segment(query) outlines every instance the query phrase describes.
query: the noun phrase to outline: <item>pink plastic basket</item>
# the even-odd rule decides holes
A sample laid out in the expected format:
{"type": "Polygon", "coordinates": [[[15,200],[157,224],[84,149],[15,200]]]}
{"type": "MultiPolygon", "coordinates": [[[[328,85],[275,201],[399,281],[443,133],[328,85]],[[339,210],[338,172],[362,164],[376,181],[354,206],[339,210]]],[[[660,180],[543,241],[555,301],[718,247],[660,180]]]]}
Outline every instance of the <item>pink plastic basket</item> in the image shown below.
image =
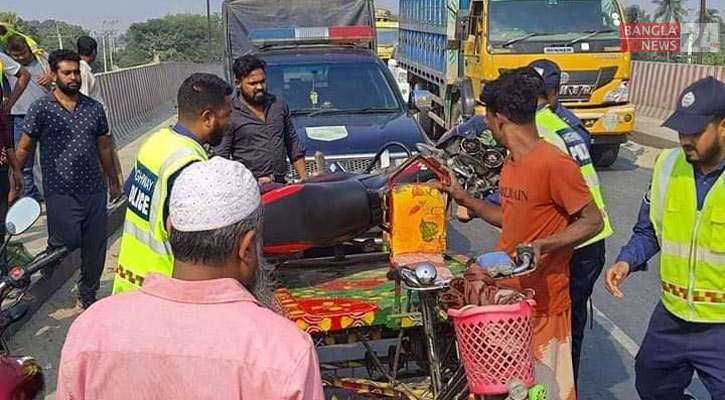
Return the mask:
{"type": "Polygon", "coordinates": [[[448,313],[454,320],[457,341],[469,384],[469,388],[472,393],[482,395],[507,394],[507,384],[513,380],[519,380],[529,387],[534,384],[532,329],[532,308],[536,302],[528,300],[525,302],[509,305],[465,307],[459,310],[449,309],[448,313]]]}

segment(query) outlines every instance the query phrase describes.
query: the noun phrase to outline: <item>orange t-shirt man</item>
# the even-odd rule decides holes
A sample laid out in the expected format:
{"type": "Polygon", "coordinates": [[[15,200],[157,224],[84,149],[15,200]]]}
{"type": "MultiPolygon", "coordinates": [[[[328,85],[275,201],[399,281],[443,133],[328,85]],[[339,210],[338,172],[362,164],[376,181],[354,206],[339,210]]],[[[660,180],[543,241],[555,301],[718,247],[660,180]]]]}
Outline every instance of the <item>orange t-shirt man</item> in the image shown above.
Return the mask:
{"type": "MultiPolygon", "coordinates": [[[[502,211],[502,235],[497,249],[513,255],[518,244],[528,243],[551,236],[564,229],[574,220],[574,216],[593,201],[586,183],[583,178],[578,164],[568,155],[542,140],[522,159],[515,162],[510,157],[505,161],[499,185],[502,211]]],[[[501,285],[518,288],[533,288],[535,292],[536,307],[535,312],[537,316],[557,314],[566,311],[570,308],[569,286],[569,262],[574,250],[559,250],[542,255],[540,263],[535,271],[519,278],[503,280],[501,285]]]]}

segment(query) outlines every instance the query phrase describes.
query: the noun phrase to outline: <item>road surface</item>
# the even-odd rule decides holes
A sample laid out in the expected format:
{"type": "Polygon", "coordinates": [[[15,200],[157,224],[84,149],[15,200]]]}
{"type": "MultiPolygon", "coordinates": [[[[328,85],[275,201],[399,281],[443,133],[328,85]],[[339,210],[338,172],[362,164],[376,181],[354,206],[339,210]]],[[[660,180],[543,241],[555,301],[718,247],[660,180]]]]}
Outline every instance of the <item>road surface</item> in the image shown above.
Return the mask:
{"type": "MultiPolygon", "coordinates": [[[[645,333],[650,314],[658,299],[660,287],[659,279],[659,261],[651,261],[649,272],[638,273],[630,277],[624,287],[626,297],[622,300],[614,300],[604,289],[601,281],[596,285],[594,296],[595,317],[591,330],[587,329],[580,375],[580,399],[615,399],[628,400],[637,398],[634,388],[634,357],[645,333]]],[[[613,167],[599,172],[604,194],[615,233],[607,242],[607,259],[609,265],[616,257],[619,249],[628,239],[637,214],[641,198],[648,185],[654,160],[660,149],[630,142],[622,148],[619,159],[613,167]]],[[[69,325],[77,314],[72,308],[74,300],[72,279],[56,294],[10,342],[10,347],[15,354],[34,355],[46,369],[49,398],[53,398],[60,349],[69,325]]],[[[492,250],[497,232],[479,221],[467,224],[454,224],[449,233],[451,250],[465,254],[492,250]]],[[[108,267],[115,265],[118,248],[117,236],[109,240],[108,267]]],[[[110,290],[112,276],[107,271],[102,284],[101,295],[106,296],[110,290]]],[[[696,379],[690,390],[699,398],[706,398],[702,385],[696,379]]]]}

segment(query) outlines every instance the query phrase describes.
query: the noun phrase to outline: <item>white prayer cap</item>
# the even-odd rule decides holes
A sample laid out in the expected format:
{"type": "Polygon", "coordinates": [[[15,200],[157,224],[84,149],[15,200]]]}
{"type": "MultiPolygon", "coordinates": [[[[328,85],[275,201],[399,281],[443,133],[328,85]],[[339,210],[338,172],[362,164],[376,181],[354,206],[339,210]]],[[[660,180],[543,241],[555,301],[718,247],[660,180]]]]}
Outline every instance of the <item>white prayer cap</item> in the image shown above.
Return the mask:
{"type": "Polygon", "coordinates": [[[208,161],[195,162],[187,167],[179,174],[172,187],[169,206],[169,216],[174,229],[184,232],[191,232],[213,230],[231,225],[242,220],[256,210],[261,205],[261,198],[257,181],[243,164],[220,157],[214,157],[208,161]]]}

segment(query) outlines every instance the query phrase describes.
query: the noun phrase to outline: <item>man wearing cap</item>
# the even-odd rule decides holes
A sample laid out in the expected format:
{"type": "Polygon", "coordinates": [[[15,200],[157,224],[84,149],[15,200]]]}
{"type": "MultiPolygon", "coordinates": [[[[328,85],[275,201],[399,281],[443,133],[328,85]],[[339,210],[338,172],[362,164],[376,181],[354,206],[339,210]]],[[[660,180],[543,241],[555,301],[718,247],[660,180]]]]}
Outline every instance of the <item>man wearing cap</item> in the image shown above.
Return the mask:
{"type": "Polygon", "coordinates": [[[628,244],[622,248],[616,263],[606,271],[606,289],[616,297],[623,297],[620,287],[631,271],[646,270],[646,262],[660,251],[661,299],[651,317],[649,326],[636,360],[636,387],[641,399],[681,399],[695,371],[714,399],[725,399],[725,273],[725,144],[725,83],[709,77],[691,84],[679,96],[676,110],[663,125],[679,132],[681,148],[663,150],[656,161],[650,188],[641,203],[638,220],[628,244]]]}
{"type": "Polygon", "coordinates": [[[170,276],[172,272],[173,258],[166,229],[166,218],[168,214],[168,197],[176,178],[189,164],[208,159],[203,144],[218,145],[224,132],[229,129],[231,118],[231,87],[219,77],[211,74],[195,73],[188,77],[181,85],[178,92],[178,121],[172,129],[164,128],[152,134],[139,151],[135,165],[124,188],[129,201],[121,241],[119,260],[113,286],[113,294],[139,289],[146,274],[153,272],[170,276]]]}
{"type": "Polygon", "coordinates": [[[561,79],[561,71],[558,65],[552,61],[545,59],[539,59],[528,65],[534,69],[543,77],[548,103],[553,111],[581,136],[588,149],[591,145],[590,134],[583,125],[581,121],[569,110],[559,103],[559,95],[561,79]]]}
{"type": "Polygon", "coordinates": [[[147,275],[140,290],[106,298],[95,304],[73,323],[64,344],[60,361],[56,397],[60,399],[98,398],[103,399],[273,399],[320,400],[324,398],[317,356],[310,336],[300,330],[290,321],[263,306],[271,297],[270,268],[265,267],[261,254],[262,205],[257,180],[241,163],[215,157],[208,161],[194,163],[181,172],[171,191],[169,211],[169,240],[175,257],[172,277],[155,274],[147,275]]]}

